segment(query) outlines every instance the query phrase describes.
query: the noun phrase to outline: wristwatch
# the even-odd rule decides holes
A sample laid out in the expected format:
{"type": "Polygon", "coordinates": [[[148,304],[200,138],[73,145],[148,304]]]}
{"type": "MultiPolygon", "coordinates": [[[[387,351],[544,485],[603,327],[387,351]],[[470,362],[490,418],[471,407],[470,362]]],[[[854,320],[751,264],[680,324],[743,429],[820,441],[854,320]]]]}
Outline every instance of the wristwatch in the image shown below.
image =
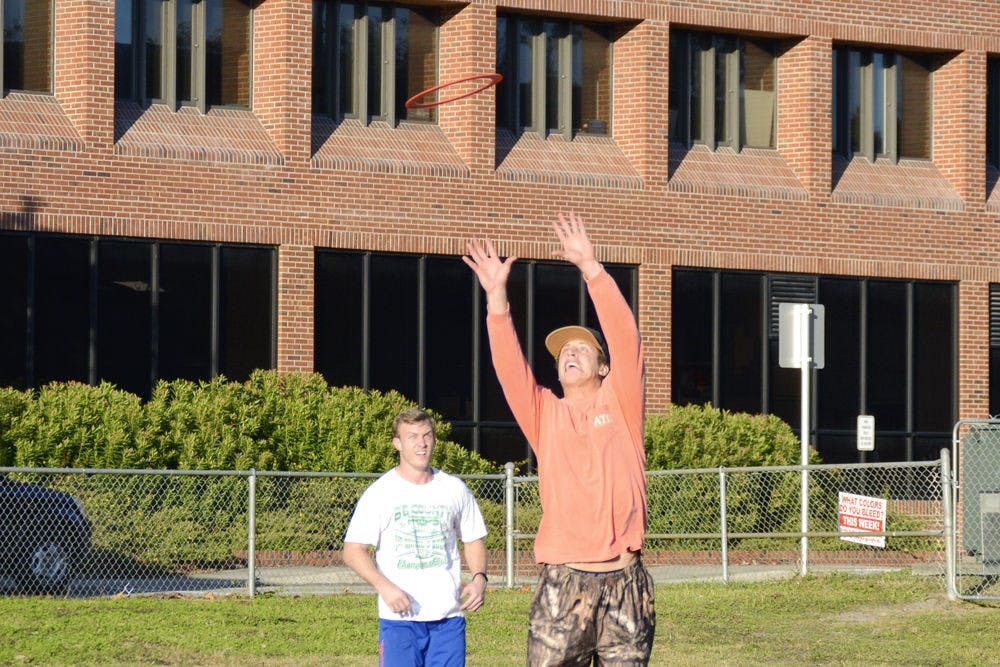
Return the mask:
{"type": "Polygon", "coordinates": [[[489,583],[488,582],[489,580],[487,575],[485,571],[474,572],[471,578],[473,580],[474,580],[476,576],[482,576],[485,582],[489,583]]]}

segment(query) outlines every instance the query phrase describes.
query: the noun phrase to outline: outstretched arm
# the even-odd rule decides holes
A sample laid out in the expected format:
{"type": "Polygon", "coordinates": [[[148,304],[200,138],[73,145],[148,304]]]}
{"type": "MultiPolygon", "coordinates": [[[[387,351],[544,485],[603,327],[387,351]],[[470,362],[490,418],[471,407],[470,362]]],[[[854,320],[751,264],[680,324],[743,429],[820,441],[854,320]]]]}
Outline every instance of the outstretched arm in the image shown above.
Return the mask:
{"type": "Polygon", "coordinates": [[[597,276],[602,271],[602,266],[596,259],[593,246],[587,234],[581,218],[572,211],[566,218],[560,213],[557,221],[552,224],[561,244],[561,249],[553,252],[555,256],[560,257],[574,264],[588,281],[597,276]]]}
{"type": "Polygon", "coordinates": [[[488,312],[499,314],[507,312],[508,308],[508,301],[506,287],[512,265],[517,257],[509,257],[503,261],[499,259],[494,244],[490,241],[471,241],[467,243],[468,255],[462,257],[463,261],[474,271],[486,295],[488,312]]]}

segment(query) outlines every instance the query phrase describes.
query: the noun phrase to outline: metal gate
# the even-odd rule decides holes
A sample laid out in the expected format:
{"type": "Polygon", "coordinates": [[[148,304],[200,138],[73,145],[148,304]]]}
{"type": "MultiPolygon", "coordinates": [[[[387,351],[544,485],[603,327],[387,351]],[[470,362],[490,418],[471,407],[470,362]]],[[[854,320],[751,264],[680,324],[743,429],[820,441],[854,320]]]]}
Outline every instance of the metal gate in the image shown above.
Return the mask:
{"type": "Polygon", "coordinates": [[[954,598],[982,600],[1000,600],[1000,419],[984,420],[960,420],[955,426],[953,433],[952,468],[952,530],[951,534],[953,558],[949,558],[949,595],[954,598]]]}

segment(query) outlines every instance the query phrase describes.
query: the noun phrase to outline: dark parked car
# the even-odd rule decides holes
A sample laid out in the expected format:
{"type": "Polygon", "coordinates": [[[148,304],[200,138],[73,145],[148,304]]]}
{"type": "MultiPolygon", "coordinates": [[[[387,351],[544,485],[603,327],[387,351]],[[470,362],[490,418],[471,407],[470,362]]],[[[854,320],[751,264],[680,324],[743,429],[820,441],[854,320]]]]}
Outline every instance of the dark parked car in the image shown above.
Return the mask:
{"type": "Polygon", "coordinates": [[[68,493],[10,479],[6,473],[0,473],[0,574],[12,577],[17,588],[26,593],[63,593],[67,590],[75,569],[89,552],[91,544],[91,525],[79,500],[68,493]]]}

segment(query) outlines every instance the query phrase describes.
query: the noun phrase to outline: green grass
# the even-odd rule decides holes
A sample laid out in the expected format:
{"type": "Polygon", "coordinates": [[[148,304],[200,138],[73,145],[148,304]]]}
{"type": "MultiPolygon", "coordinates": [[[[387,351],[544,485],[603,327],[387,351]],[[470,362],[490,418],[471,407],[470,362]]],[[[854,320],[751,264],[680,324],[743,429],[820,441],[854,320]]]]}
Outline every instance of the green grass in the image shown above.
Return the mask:
{"type": "MultiPolygon", "coordinates": [[[[782,665],[805,664],[869,665],[1000,665],[1000,604],[948,601],[941,578],[894,573],[867,576],[825,575],[757,583],[700,583],[659,585],[656,590],[657,626],[652,665],[782,665]]],[[[172,597],[107,599],[0,598],[0,664],[77,664],[368,665],[374,664],[377,629],[373,596],[345,594],[320,597],[221,597],[213,599],[172,597]]],[[[485,609],[468,617],[469,665],[491,666],[524,665],[529,590],[497,590],[490,592],[485,609]]]]}

